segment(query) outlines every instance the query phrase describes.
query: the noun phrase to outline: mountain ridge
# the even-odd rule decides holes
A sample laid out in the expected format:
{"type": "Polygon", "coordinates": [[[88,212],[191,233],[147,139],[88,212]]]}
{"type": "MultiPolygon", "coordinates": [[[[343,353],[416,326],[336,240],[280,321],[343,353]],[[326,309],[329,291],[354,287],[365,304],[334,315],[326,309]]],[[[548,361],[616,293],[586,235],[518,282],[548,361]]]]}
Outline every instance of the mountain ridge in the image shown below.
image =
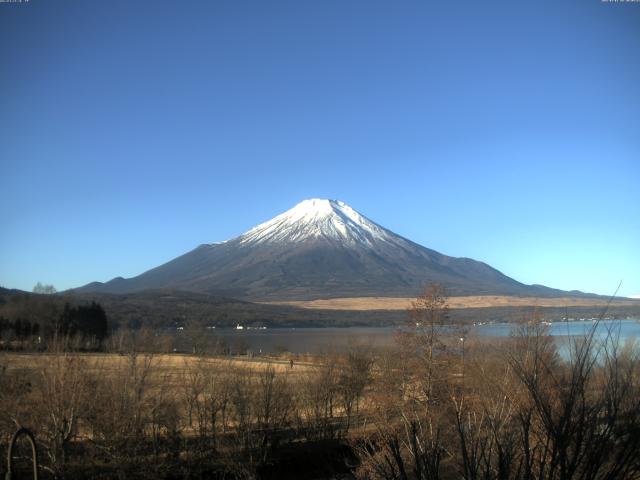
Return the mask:
{"type": "Polygon", "coordinates": [[[129,279],[117,277],[106,283],[93,282],[77,290],[86,292],[123,293],[162,288],[169,288],[255,300],[308,299],[366,296],[416,296],[426,283],[441,283],[451,295],[485,295],[562,296],[572,293],[539,285],[526,285],[509,277],[486,263],[465,257],[450,257],[406,239],[372,221],[345,203],[335,200],[309,199],[236,237],[220,243],[203,244],[168,262],[129,279]]]}

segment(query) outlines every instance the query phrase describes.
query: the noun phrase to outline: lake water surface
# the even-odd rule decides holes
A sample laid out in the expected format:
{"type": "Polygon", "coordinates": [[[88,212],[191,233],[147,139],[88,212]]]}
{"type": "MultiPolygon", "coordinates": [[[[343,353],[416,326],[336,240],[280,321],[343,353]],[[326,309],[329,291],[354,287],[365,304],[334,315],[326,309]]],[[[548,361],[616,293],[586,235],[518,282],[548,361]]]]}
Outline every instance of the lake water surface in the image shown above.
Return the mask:
{"type": "MultiPolygon", "coordinates": [[[[214,336],[223,340],[228,346],[245,348],[257,353],[273,353],[279,351],[288,351],[294,353],[320,353],[331,350],[343,350],[352,345],[366,345],[372,348],[390,346],[393,342],[399,327],[349,327],[335,328],[279,328],[260,330],[215,329],[211,331],[214,336]]],[[[615,335],[619,342],[623,343],[628,339],[640,338],[640,319],[624,319],[620,320],[602,320],[597,327],[596,336],[601,339],[610,334],[615,335]]],[[[561,352],[566,349],[570,339],[586,335],[595,324],[591,319],[567,322],[553,322],[550,326],[550,334],[555,337],[561,352]]],[[[514,329],[514,324],[500,323],[469,327],[468,335],[486,338],[497,337],[508,337],[514,329]]]]}

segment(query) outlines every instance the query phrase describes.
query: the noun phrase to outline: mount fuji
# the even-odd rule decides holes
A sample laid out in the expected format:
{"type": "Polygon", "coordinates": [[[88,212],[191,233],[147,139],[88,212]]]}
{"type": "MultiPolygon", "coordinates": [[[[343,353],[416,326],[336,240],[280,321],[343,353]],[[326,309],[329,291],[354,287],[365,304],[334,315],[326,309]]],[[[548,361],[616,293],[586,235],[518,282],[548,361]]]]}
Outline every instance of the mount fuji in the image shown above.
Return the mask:
{"type": "Polygon", "coordinates": [[[399,297],[415,297],[426,283],[436,282],[442,284],[451,295],[493,295],[560,296],[569,293],[541,286],[522,284],[484,263],[467,258],[454,258],[421,246],[382,227],[341,201],[320,199],[310,199],[230,240],[221,243],[205,244],[160,266],[128,279],[119,277],[105,283],[95,282],[77,289],[82,292],[129,293],[152,289],[169,289],[223,295],[252,300],[303,300],[325,298],[376,296],[399,297]]]}

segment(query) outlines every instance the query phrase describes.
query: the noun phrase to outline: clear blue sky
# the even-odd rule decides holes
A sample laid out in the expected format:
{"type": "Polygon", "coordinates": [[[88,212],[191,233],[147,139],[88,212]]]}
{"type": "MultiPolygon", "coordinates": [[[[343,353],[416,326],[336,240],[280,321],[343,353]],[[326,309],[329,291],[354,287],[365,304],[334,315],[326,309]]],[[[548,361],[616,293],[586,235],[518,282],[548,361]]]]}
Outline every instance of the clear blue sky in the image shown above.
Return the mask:
{"type": "Polygon", "coordinates": [[[479,259],[524,282],[608,294],[623,280],[622,295],[640,294],[640,3],[604,3],[599,0],[407,2],[348,1],[34,1],[0,4],[0,286],[30,290],[38,280],[64,289],[118,276],[133,276],[204,243],[226,240],[310,197],[339,198],[389,229],[442,253],[479,259]]]}

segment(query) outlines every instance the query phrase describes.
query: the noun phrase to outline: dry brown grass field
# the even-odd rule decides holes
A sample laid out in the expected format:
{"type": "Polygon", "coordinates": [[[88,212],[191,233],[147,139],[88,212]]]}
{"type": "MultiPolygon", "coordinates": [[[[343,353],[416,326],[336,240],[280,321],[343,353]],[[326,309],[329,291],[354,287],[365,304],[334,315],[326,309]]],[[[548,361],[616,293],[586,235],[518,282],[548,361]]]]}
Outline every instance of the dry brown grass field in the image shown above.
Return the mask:
{"type": "MultiPolygon", "coordinates": [[[[159,381],[172,383],[171,378],[179,379],[195,368],[202,367],[214,369],[229,369],[240,368],[253,371],[258,374],[270,367],[278,373],[285,373],[292,378],[306,374],[316,366],[314,357],[310,356],[293,355],[285,357],[206,357],[184,354],[155,354],[151,355],[139,354],[140,358],[144,357],[150,361],[153,368],[153,375],[159,381]],[[292,368],[289,360],[295,360],[292,368]]],[[[33,353],[1,352],[0,357],[0,366],[4,367],[7,373],[33,374],[42,371],[62,355],[57,353],[33,353]]],[[[130,356],[113,353],[64,353],[64,357],[68,359],[76,359],[82,361],[86,370],[99,372],[107,375],[111,372],[120,371],[126,369],[130,360],[130,356]]]]}
{"type": "MultiPolygon", "coordinates": [[[[447,304],[451,309],[478,308],[511,307],[592,307],[606,306],[609,302],[607,298],[588,298],[566,297],[550,298],[528,297],[496,296],[461,296],[459,297],[449,297],[447,304]]],[[[351,297],[344,298],[323,299],[304,301],[261,302],[269,304],[288,305],[309,309],[366,311],[371,310],[407,310],[411,305],[413,298],[392,297],[351,297]]],[[[611,302],[611,306],[640,306],[640,300],[622,299],[616,299],[611,302]]]]}

